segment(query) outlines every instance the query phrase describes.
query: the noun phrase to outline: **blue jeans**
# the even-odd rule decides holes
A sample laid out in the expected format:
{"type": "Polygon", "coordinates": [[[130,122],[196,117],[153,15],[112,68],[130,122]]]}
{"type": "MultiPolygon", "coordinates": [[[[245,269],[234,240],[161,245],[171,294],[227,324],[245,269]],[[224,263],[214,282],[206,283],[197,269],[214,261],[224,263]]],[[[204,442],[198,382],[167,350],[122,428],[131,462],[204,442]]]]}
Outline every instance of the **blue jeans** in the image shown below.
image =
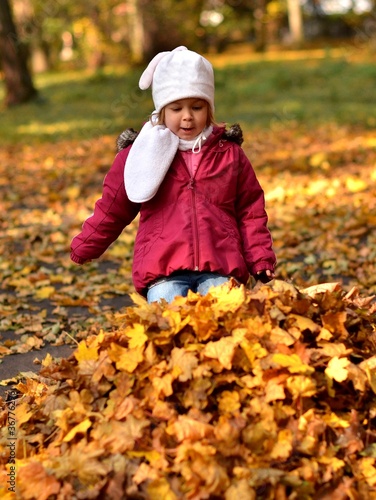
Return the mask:
{"type": "Polygon", "coordinates": [[[169,277],[163,278],[150,287],[147,293],[147,300],[149,303],[161,300],[162,298],[171,303],[176,296],[187,296],[189,290],[202,295],[206,295],[211,287],[221,285],[229,281],[229,277],[211,273],[184,272],[180,274],[175,274],[169,277]]]}

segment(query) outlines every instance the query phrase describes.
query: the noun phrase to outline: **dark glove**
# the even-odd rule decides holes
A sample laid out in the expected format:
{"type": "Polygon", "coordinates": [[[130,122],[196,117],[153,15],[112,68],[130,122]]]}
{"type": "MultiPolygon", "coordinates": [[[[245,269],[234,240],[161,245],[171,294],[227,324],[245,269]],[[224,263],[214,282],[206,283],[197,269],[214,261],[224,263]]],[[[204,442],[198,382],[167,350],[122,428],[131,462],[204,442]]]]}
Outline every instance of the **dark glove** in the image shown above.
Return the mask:
{"type": "Polygon", "coordinates": [[[275,278],[275,275],[273,271],[267,270],[257,272],[255,278],[257,281],[261,281],[263,283],[267,283],[269,282],[275,278]]]}

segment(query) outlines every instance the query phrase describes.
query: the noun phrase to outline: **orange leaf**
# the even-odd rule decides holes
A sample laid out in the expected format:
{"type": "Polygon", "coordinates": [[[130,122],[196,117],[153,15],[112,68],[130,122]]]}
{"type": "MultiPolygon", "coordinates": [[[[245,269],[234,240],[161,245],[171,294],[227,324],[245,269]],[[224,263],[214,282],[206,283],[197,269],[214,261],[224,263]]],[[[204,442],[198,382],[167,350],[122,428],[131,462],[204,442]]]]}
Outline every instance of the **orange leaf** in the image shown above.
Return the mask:
{"type": "Polygon", "coordinates": [[[177,420],[168,426],[166,430],[167,433],[174,436],[180,442],[186,439],[194,441],[199,440],[212,435],[213,431],[213,427],[210,425],[196,420],[185,415],[179,415],[177,420]]]}
{"type": "Polygon", "coordinates": [[[236,412],[241,406],[239,393],[236,391],[224,391],[219,398],[218,403],[218,408],[221,413],[229,413],[231,414],[236,412]]]}
{"type": "Polygon", "coordinates": [[[60,484],[54,476],[48,474],[42,464],[36,461],[32,461],[26,465],[19,468],[17,476],[18,487],[23,499],[26,500],[32,500],[36,499],[41,500],[47,500],[50,496],[57,495],[60,490],[60,484]]]}
{"type": "Polygon", "coordinates": [[[198,359],[194,353],[187,352],[185,349],[175,347],[171,352],[170,367],[173,371],[173,376],[178,378],[179,381],[184,382],[192,378],[192,370],[197,367],[198,363],[198,359]]]}

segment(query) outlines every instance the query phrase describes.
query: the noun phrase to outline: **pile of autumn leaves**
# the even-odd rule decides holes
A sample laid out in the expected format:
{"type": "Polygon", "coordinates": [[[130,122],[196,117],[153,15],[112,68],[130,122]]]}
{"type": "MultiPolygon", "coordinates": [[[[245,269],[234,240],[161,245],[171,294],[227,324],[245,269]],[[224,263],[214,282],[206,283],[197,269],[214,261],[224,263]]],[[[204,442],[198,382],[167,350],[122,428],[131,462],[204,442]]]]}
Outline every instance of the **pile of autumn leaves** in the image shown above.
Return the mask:
{"type": "MultiPolygon", "coordinates": [[[[337,284],[326,284],[301,291],[280,280],[273,284],[252,291],[232,286],[216,289],[205,297],[192,294],[169,305],[148,304],[135,295],[136,306],[114,317],[114,330],[81,341],[71,358],[59,360],[44,359],[40,376],[17,385],[21,397],[17,402],[17,499],[148,499],[152,500],[199,499],[300,499],[376,499],[376,361],[375,304],[371,297],[361,298],[355,288],[347,293],[337,284]]],[[[0,479],[7,477],[6,411],[1,416],[0,479]]],[[[1,499],[14,498],[11,494],[0,487],[1,499]]]]}

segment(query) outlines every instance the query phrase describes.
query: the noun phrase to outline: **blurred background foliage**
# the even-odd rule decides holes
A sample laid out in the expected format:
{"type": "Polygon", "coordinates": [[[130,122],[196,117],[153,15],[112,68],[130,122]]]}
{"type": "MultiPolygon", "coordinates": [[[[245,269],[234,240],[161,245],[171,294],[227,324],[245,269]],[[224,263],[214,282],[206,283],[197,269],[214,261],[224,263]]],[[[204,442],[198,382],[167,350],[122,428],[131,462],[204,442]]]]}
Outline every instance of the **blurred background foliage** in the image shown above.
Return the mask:
{"type": "Polygon", "coordinates": [[[376,0],[125,0],[1,0],[10,4],[20,40],[27,50],[32,69],[37,72],[53,69],[82,68],[98,68],[108,64],[143,64],[159,51],[169,50],[181,44],[203,53],[219,53],[242,44],[248,44],[248,50],[263,51],[276,47],[287,48],[306,47],[319,44],[331,45],[345,42],[369,45],[370,50],[376,50],[376,0]]]}
{"type": "Polygon", "coordinates": [[[2,0],[0,7],[0,76],[4,83],[0,88],[0,132],[4,143],[17,141],[20,135],[32,140],[51,140],[92,137],[119,132],[124,125],[138,127],[151,111],[151,96],[138,90],[137,82],[145,63],[159,51],[168,50],[182,44],[207,55],[216,68],[217,121],[241,121],[247,128],[306,124],[310,126],[320,122],[359,124],[368,128],[376,127],[376,117],[373,105],[376,80],[376,0],[67,0],[2,0]],[[7,30],[4,6],[8,6],[13,23],[7,30]],[[28,105],[8,112],[10,105],[26,101],[28,105]],[[26,58],[24,70],[17,62],[19,55],[26,58]],[[28,82],[30,89],[17,91],[28,82]],[[25,67],[31,77],[25,78],[25,67]]]}

